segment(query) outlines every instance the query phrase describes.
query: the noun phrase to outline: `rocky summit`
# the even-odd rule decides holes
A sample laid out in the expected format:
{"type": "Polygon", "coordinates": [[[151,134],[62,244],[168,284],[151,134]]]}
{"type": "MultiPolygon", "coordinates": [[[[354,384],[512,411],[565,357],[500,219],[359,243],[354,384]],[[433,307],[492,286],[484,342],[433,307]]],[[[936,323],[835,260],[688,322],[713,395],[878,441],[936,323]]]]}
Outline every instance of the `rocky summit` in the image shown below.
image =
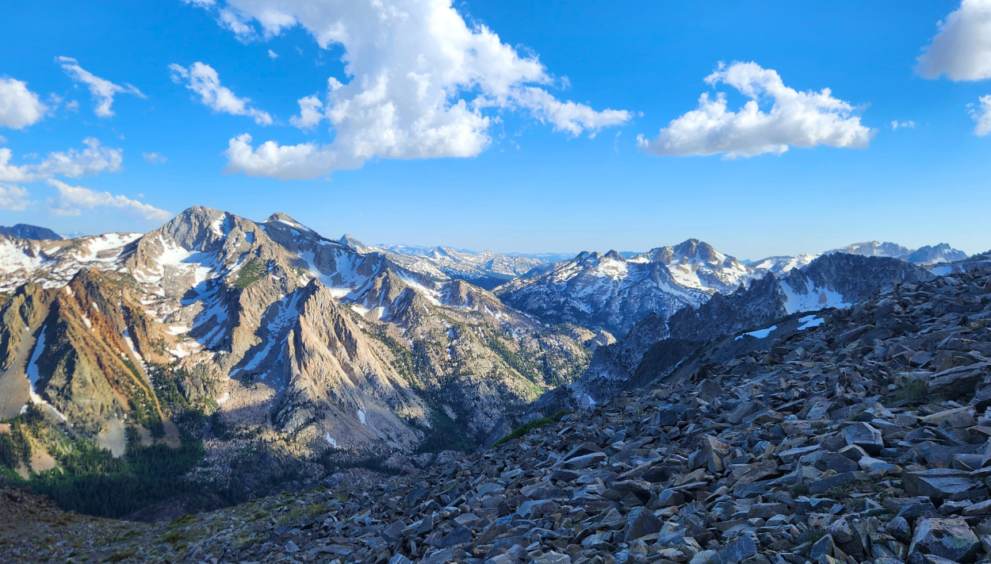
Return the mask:
{"type": "MultiPolygon", "coordinates": [[[[710,339],[707,333],[676,354],[671,340],[643,330],[636,339],[657,341],[641,361],[636,381],[604,400],[531,420],[488,448],[418,454],[397,452],[371,466],[342,468],[323,479],[319,488],[303,487],[218,510],[176,516],[153,523],[107,520],[66,512],[27,491],[9,486],[0,493],[0,553],[8,562],[368,562],[382,564],[469,562],[501,564],[732,563],[764,564],[819,563],[926,564],[991,562],[991,337],[991,264],[977,259],[955,273],[938,277],[895,263],[870,263],[873,272],[897,273],[869,293],[861,282],[857,303],[784,314],[739,331],[732,323],[710,339]]],[[[0,437],[10,437],[38,423],[34,420],[0,428],[0,437]]]]}

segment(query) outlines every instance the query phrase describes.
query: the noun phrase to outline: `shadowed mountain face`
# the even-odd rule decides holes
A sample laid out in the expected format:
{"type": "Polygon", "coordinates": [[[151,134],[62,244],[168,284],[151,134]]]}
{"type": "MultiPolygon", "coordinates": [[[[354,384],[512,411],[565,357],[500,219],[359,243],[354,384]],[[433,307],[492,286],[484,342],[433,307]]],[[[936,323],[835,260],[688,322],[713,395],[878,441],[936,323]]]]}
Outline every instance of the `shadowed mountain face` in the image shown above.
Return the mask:
{"type": "Polygon", "coordinates": [[[543,391],[578,377],[590,354],[584,345],[594,334],[578,327],[550,328],[505,306],[491,293],[461,280],[437,279],[404,268],[382,253],[368,252],[323,237],[281,213],[258,223],[214,209],[195,207],[145,235],[117,235],[53,242],[0,239],[20,262],[3,274],[8,287],[17,288],[0,315],[0,346],[3,352],[0,390],[10,390],[2,406],[6,416],[16,415],[26,403],[38,403],[86,435],[119,442],[127,425],[159,436],[181,410],[200,409],[228,428],[260,433],[268,441],[289,441],[299,456],[329,451],[370,453],[412,450],[435,433],[439,421],[474,445],[502,435],[543,391]]]}

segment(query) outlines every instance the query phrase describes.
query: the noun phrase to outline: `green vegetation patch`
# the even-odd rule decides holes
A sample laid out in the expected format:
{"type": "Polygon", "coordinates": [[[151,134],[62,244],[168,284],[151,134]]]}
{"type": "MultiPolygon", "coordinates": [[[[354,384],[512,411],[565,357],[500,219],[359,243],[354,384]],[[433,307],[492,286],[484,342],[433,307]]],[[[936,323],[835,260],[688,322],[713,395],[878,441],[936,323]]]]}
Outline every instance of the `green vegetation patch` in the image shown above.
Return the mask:
{"type": "Polygon", "coordinates": [[[902,401],[919,402],[925,400],[928,394],[928,388],[926,382],[922,380],[911,380],[897,391],[895,396],[897,400],[902,401]]]}
{"type": "MultiPolygon", "coordinates": [[[[100,448],[94,441],[65,433],[54,426],[45,427],[42,414],[29,411],[10,421],[11,429],[18,428],[30,433],[34,440],[46,444],[58,463],[55,469],[33,474],[26,481],[11,471],[17,467],[6,458],[0,462],[0,482],[21,487],[29,487],[34,493],[47,496],[64,510],[105,517],[119,518],[160,501],[185,494],[201,494],[181,478],[202,460],[204,453],[201,441],[184,434],[179,447],[174,449],[161,442],[142,447],[135,427],[128,427],[128,443],[125,455],[115,459],[109,450],[100,448]],[[35,423],[34,417],[42,420],[35,423]]],[[[18,457],[14,462],[22,461],[26,453],[19,447],[12,452],[18,457]]],[[[13,437],[14,433],[4,433],[0,438],[7,436],[13,437]]]]}
{"type": "Polygon", "coordinates": [[[556,422],[572,412],[566,410],[562,410],[550,417],[544,417],[526,423],[516,428],[510,433],[495,443],[494,446],[499,446],[508,442],[522,437],[533,430],[556,422]]]}
{"type": "Polygon", "coordinates": [[[426,429],[427,435],[423,442],[418,447],[416,453],[433,453],[448,450],[455,450],[465,452],[473,451],[477,446],[473,440],[462,433],[455,422],[442,409],[432,409],[430,414],[431,422],[431,429],[426,429]]]}
{"type": "Polygon", "coordinates": [[[267,263],[261,259],[256,257],[248,261],[238,272],[238,276],[234,286],[243,290],[261,279],[267,273],[268,267],[267,263]]]}

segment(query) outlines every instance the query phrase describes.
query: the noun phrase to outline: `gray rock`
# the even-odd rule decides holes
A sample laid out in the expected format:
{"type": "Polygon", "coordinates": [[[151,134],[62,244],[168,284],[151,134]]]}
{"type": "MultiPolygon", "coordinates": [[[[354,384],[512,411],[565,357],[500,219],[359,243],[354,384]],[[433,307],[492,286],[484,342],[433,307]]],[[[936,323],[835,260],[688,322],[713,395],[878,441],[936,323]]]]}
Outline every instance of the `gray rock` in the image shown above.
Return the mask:
{"type": "Polygon", "coordinates": [[[884,444],[881,432],[869,424],[862,422],[856,422],[845,427],[842,433],[848,445],[860,447],[870,455],[878,455],[884,446],[884,444]]]}
{"type": "Polygon", "coordinates": [[[947,499],[951,500],[967,498],[967,493],[981,486],[980,484],[971,478],[968,472],[945,468],[936,468],[923,471],[905,473],[903,477],[906,492],[910,495],[928,496],[937,499],[947,499]]]}
{"type": "Polygon", "coordinates": [[[571,560],[569,556],[554,551],[550,551],[533,559],[533,564],[570,564],[571,560]]]}
{"type": "Polygon", "coordinates": [[[434,545],[438,548],[448,548],[471,541],[473,537],[472,532],[467,528],[463,526],[458,526],[448,534],[440,538],[434,545]]]}
{"type": "Polygon", "coordinates": [[[601,452],[597,452],[569,459],[564,462],[564,467],[572,470],[582,469],[597,465],[604,461],[608,458],[606,454],[601,452]]]}
{"type": "Polygon", "coordinates": [[[809,556],[812,560],[819,561],[824,556],[830,556],[833,554],[834,546],[834,540],[828,533],[814,543],[810,549],[809,556]]]}
{"type": "Polygon", "coordinates": [[[662,528],[663,522],[659,519],[650,511],[644,507],[634,507],[627,516],[627,523],[625,530],[627,542],[637,539],[650,534],[659,532],[662,528]]]}
{"type": "Polygon", "coordinates": [[[897,516],[885,526],[885,531],[903,543],[907,543],[911,542],[912,536],[911,526],[905,518],[900,516],[897,516]]]}
{"type": "Polygon", "coordinates": [[[757,553],[757,547],[748,534],[743,534],[726,546],[718,551],[708,560],[709,564],[733,564],[741,562],[757,553]]]}
{"type": "Polygon", "coordinates": [[[914,560],[916,553],[920,556],[930,554],[961,563],[974,562],[981,546],[978,538],[962,518],[923,518],[917,523],[909,550],[910,558],[914,560]]]}

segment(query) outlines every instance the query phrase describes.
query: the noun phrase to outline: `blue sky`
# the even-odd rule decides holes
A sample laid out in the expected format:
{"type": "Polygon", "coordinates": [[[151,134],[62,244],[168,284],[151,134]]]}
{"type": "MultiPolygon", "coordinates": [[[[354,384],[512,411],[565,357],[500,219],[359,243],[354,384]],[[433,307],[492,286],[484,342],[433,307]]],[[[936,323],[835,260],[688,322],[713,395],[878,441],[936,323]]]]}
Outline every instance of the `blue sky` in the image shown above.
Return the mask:
{"type": "MultiPolygon", "coordinates": [[[[63,2],[3,3],[0,17],[9,24],[1,36],[0,101],[21,82],[45,110],[36,116],[0,112],[0,150],[9,149],[7,177],[0,175],[0,224],[35,223],[64,232],[147,231],[190,205],[209,205],[259,220],[279,210],[331,237],[348,232],[368,243],[400,243],[523,252],[647,249],[696,237],[740,258],[815,252],[863,240],[891,240],[910,247],[947,242],[970,253],[991,249],[991,137],[980,132],[981,97],[991,95],[991,54],[954,38],[968,30],[991,34],[990,0],[798,3],[792,2],[533,2],[477,0],[455,3],[451,13],[443,1],[386,0],[383,5],[408,14],[410,23],[383,29],[366,12],[337,0],[311,3],[313,14],[301,16],[294,0],[165,0],[158,2],[63,2]],[[748,98],[734,86],[732,71],[749,69],[766,79],[773,70],[784,88],[801,93],[830,89],[829,100],[846,106],[816,128],[811,148],[800,147],[811,129],[796,124],[812,114],[751,127],[731,121],[703,136],[685,115],[698,109],[701,94],[725,94],[727,111],[738,112],[748,98]],[[376,90],[357,83],[384,74],[391,78],[385,100],[401,114],[388,132],[353,108],[376,90]],[[119,87],[107,114],[72,65],[119,87]],[[208,67],[236,100],[204,102],[201,90],[211,77],[196,62],[208,67]],[[480,59],[471,69],[453,69],[437,48],[454,46],[480,59]],[[348,39],[316,41],[327,21],[343,23],[348,39]],[[940,30],[947,40],[921,69],[916,61],[940,30]],[[318,105],[318,122],[306,126],[299,100],[310,96],[318,105]],[[50,153],[89,164],[82,169],[58,168],[50,153]],[[260,145],[272,140],[285,155],[262,159],[260,145]],[[401,84],[415,72],[424,85],[422,93],[401,84]],[[782,153],[770,152],[753,138],[790,146],[782,153]],[[243,134],[240,157],[224,153],[243,134]],[[467,80],[443,83],[439,77],[463,72],[467,80]],[[423,133],[416,125],[425,119],[438,126],[423,133]],[[347,55],[354,66],[350,77],[340,60],[347,55]],[[442,93],[440,106],[429,101],[432,89],[442,93]],[[346,101],[351,113],[333,122],[346,101]],[[143,155],[155,153],[165,162],[148,162],[143,155]],[[438,26],[415,25],[421,15],[438,26]]],[[[759,96],[759,110],[772,115],[776,98],[759,96]]]]}

